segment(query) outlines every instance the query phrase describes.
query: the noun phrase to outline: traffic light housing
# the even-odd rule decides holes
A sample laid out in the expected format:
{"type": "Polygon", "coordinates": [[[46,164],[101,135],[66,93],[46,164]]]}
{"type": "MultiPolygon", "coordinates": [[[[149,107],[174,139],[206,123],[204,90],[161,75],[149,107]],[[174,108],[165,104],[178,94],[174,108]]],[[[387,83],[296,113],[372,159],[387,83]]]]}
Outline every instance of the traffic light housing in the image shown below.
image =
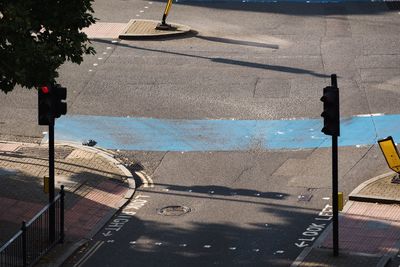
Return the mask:
{"type": "Polygon", "coordinates": [[[51,92],[51,87],[47,86],[43,86],[39,88],[38,93],[38,124],[41,125],[49,125],[51,120],[52,115],[51,114],[52,105],[51,92]]]}
{"type": "Polygon", "coordinates": [[[59,118],[61,115],[65,115],[67,112],[67,103],[65,102],[67,94],[65,87],[61,87],[61,85],[58,84],[54,85],[49,85],[40,87],[38,91],[38,125],[49,125],[55,118],[59,118]]]}
{"type": "Polygon", "coordinates": [[[66,104],[67,91],[65,87],[61,87],[61,85],[57,84],[52,93],[54,106],[53,113],[55,118],[59,118],[61,115],[65,115],[67,112],[67,102],[66,104]]]}
{"type": "Polygon", "coordinates": [[[324,120],[324,125],[321,131],[327,135],[336,136],[340,136],[340,123],[339,100],[339,89],[334,86],[328,86],[323,89],[323,95],[320,100],[323,102],[323,111],[321,115],[324,120]]]}

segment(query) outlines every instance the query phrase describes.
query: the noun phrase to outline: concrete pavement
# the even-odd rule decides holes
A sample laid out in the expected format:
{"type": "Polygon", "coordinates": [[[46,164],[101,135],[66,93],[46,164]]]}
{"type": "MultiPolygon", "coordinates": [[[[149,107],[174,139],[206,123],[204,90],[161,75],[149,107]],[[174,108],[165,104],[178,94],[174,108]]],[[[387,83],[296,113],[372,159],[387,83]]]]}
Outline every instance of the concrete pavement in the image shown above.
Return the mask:
{"type": "MultiPolygon", "coordinates": [[[[56,145],[55,152],[55,184],[57,193],[61,185],[65,185],[65,240],[64,244],[56,246],[49,254],[42,259],[39,265],[46,266],[57,266],[76,249],[93,236],[133,195],[135,188],[135,182],[130,172],[119,162],[115,159],[113,154],[108,151],[88,147],[67,145],[56,145]]],[[[20,229],[22,220],[28,221],[47,204],[48,196],[43,190],[43,177],[48,175],[48,145],[43,145],[0,141],[0,244],[4,244],[8,240],[20,229]]]]}

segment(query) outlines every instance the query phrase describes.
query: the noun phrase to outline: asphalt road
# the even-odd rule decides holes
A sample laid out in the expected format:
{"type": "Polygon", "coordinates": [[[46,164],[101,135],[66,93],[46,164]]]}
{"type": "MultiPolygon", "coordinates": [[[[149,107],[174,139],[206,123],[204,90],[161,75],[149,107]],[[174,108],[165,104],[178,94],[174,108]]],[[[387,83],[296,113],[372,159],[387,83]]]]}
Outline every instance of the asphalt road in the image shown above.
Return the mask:
{"type": "MultiPolygon", "coordinates": [[[[336,72],[341,95],[341,115],[345,117],[353,115],[377,113],[400,114],[398,102],[400,79],[400,16],[397,11],[389,11],[384,3],[360,3],[336,4],[211,2],[184,1],[173,5],[169,21],[191,26],[197,33],[184,38],[140,41],[92,40],[97,56],[87,56],[80,66],[66,64],[61,68],[59,82],[68,88],[68,114],[175,119],[248,119],[257,120],[303,118],[319,118],[322,109],[321,96],[323,87],[330,85],[329,75],[336,72]]],[[[139,161],[155,187],[140,186],[131,205],[102,229],[87,249],[72,260],[86,266],[156,266],[216,265],[229,266],[288,266],[303,249],[295,244],[310,245],[314,234],[303,235],[311,225],[319,236],[318,214],[330,201],[330,151],[326,147],[294,151],[267,151],[255,146],[250,151],[184,152],[163,152],[118,151],[128,161],[139,161]],[[166,206],[187,206],[192,211],[180,216],[165,216],[157,213],[166,206]]],[[[24,140],[29,137],[40,138],[47,128],[37,126],[37,100],[35,92],[18,89],[0,98],[0,133],[3,138],[10,136],[24,140]]],[[[345,192],[345,196],[360,183],[386,171],[385,162],[376,146],[343,147],[339,151],[339,190],[345,192]]],[[[159,19],[165,2],[96,0],[95,4],[96,16],[103,22],[128,22],[131,18],[159,19]]]]}
{"type": "Polygon", "coordinates": [[[288,158],[305,159],[311,152],[253,152],[219,153],[168,153],[162,156],[162,160],[152,177],[154,188],[149,182],[148,187],[143,186],[137,191],[133,200],[101,230],[91,243],[83,258],[78,254],[78,266],[130,266],[135,263],[145,266],[215,266],[288,266],[297,256],[306,245],[310,245],[328,224],[330,217],[319,216],[319,212],[329,203],[329,191],[323,188],[308,188],[296,186],[299,182],[286,176],[281,166],[288,158]],[[190,208],[190,212],[182,214],[182,207],[190,208]],[[299,195],[304,195],[306,199],[299,202],[299,195]],[[307,230],[313,223],[319,227],[307,230]]]}

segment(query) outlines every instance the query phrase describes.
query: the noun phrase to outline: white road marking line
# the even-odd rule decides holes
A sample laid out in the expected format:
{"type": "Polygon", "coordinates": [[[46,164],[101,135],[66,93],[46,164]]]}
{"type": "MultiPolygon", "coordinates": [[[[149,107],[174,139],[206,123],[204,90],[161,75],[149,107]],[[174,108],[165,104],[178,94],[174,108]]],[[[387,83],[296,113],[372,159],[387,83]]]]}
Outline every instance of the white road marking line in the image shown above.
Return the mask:
{"type": "Polygon", "coordinates": [[[354,116],[357,117],[371,117],[378,116],[382,116],[385,114],[383,113],[374,113],[372,114],[361,114],[354,116]]]}
{"type": "Polygon", "coordinates": [[[98,64],[96,63],[94,63],[93,66],[98,66],[98,64]]]}
{"type": "Polygon", "coordinates": [[[204,245],[203,247],[207,249],[211,248],[211,245],[204,245]]]}

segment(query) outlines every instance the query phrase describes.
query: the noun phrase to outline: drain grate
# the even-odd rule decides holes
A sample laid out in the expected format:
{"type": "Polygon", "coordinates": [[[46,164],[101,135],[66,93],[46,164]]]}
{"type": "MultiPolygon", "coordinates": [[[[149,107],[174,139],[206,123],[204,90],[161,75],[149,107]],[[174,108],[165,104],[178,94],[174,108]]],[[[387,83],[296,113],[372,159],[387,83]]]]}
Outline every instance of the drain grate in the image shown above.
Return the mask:
{"type": "Polygon", "coordinates": [[[178,216],[183,215],[191,211],[192,210],[188,207],[184,206],[168,206],[161,208],[158,212],[158,214],[166,216],[178,216]]]}

